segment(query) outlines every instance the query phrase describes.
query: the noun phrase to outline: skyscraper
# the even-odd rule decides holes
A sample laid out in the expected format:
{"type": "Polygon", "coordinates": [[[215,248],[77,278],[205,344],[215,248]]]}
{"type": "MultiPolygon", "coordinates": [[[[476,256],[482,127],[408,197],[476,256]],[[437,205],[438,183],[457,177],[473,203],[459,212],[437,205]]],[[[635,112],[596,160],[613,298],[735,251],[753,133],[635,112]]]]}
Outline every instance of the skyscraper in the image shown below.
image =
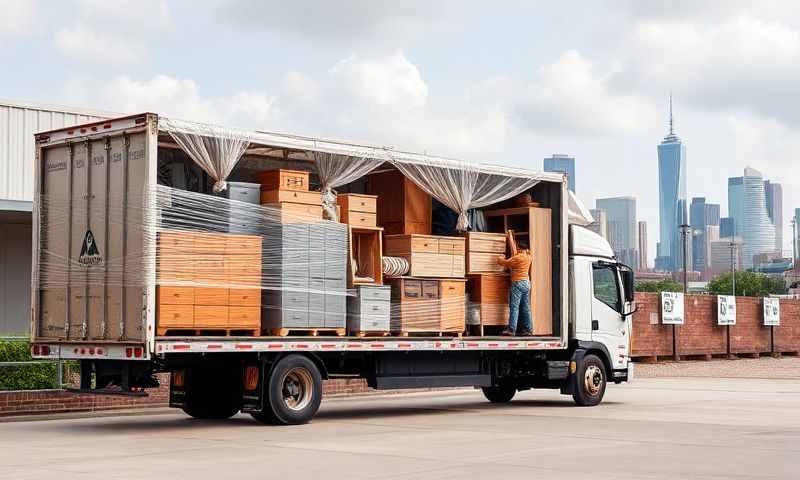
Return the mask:
{"type": "Polygon", "coordinates": [[[674,132],[674,127],[672,107],[672,97],[670,94],[669,107],[669,133],[658,146],[659,180],[659,240],[657,248],[658,263],[662,268],[673,271],[682,268],[681,245],[679,226],[687,222],[687,204],[686,149],[679,138],[674,132]]]}
{"type": "Polygon", "coordinates": [[[792,220],[793,232],[793,253],[795,262],[799,262],[797,261],[800,260],[800,208],[796,208],[794,211],[794,216],[792,220]]]}
{"type": "Polygon", "coordinates": [[[735,236],[742,238],[742,263],[745,268],[753,267],[753,257],[758,254],[775,252],[775,228],[768,214],[765,186],[761,173],[753,168],[747,167],[742,177],[732,177],[728,179],[728,208],[729,214],[734,220],[735,236]]]}
{"type": "Polygon", "coordinates": [[[568,177],[568,189],[574,193],[576,192],[575,163],[575,159],[576,158],[561,154],[554,154],[550,157],[544,158],[544,171],[551,172],[559,172],[566,173],[568,177]]]}
{"type": "Polygon", "coordinates": [[[707,248],[709,241],[707,237],[707,226],[719,226],[720,220],[720,204],[706,203],[705,197],[693,197],[690,207],[690,219],[692,250],[692,261],[691,268],[695,271],[702,272],[706,270],[708,253],[707,248]]]}
{"type": "Polygon", "coordinates": [[[782,185],[765,179],[764,183],[766,199],[767,211],[769,217],[775,228],[775,247],[777,252],[782,256],[783,248],[783,220],[782,211],[783,207],[782,202],[782,185]]]}
{"type": "Polygon", "coordinates": [[[720,238],[727,238],[735,236],[735,223],[733,217],[724,217],[720,219],[720,232],[719,234],[720,238]]]}
{"type": "Polygon", "coordinates": [[[590,212],[595,221],[588,225],[587,226],[588,229],[593,231],[605,239],[607,239],[608,235],[607,212],[601,209],[591,209],[590,212]]]}
{"type": "Polygon", "coordinates": [[[605,210],[607,214],[608,240],[618,259],[622,262],[632,267],[636,265],[637,249],[636,198],[628,196],[599,199],[596,200],[596,208],[605,210]]]}
{"type": "Polygon", "coordinates": [[[640,271],[644,271],[648,269],[647,232],[647,222],[643,221],[638,221],[638,262],[637,269],[640,271]]]}

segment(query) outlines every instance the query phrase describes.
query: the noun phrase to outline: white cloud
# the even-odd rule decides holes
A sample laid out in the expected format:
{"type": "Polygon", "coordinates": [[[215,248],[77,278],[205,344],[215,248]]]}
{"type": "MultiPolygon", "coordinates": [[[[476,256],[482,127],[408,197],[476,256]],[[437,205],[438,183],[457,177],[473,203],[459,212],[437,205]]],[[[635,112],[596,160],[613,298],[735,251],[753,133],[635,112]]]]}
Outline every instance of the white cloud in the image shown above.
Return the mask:
{"type": "Polygon", "coordinates": [[[379,107],[406,108],[420,108],[427,104],[428,90],[427,84],[423,80],[417,67],[408,60],[401,51],[399,51],[385,58],[375,59],[362,59],[355,55],[349,57],[339,62],[331,68],[330,73],[334,80],[349,96],[358,101],[379,107]]]}
{"type": "Polygon", "coordinates": [[[526,84],[517,87],[515,95],[518,99],[512,100],[516,120],[521,126],[538,132],[572,134],[589,134],[638,131],[645,123],[655,121],[657,117],[650,100],[638,94],[614,92],[609,87],[610,72],[605,74],[597,72],[592,62],[574,49],[562,54],[556,62],[540,67],[534,79],[526,84]]]}
{"type": "Polygon", "coordinates": [[[33,0],[26,1],[16,0],[0,0],[0,36],[4,35],[13,36],[24,36],[29,34],[34,25],[38,9],[38,3],[33,0]]]}
{"type": "Polygon", "coordinates": [[[135,41],[123,39],[115,36],[93,30],[81,25],[77,25],[72,28],[63,28],[56,32],[54,40],[55,46],[64,54],[74,59],[98,63],[109,63],[113,65],[125,65],[137,63],[142,60],[145,54],[144,46],[135,41]]]}
{"type": "Polygon", "coordinates": [[[107,25],[110,21],[134,27],[138,30],[153,28],[162,28],[171,24],[171,13],[167,0],[116,0],[110,2],[106,0],[78,0],[82,17],[88,21],[100,21],[107,25]]]}

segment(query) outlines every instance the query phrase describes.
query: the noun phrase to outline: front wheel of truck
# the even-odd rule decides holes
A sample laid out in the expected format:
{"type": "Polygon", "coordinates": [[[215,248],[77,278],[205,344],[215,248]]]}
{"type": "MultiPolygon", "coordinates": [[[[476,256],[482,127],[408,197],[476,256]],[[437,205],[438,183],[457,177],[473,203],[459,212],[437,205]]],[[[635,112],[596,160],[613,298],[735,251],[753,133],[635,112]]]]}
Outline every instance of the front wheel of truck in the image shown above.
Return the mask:
{"type": "Polygon", "coordinates": [[[514,386],[502,385],[504,386],[483,387],[482,391],[486,399],[493,403],[507,403],[511,401],[518,390],[514,386]]]}
{"type": "Polygon", "coordinates": [[[250,414],[257,420],[263,423],[283,425],[294,425],[308,423],[316,413],[319,408],[322,397],[322,378],[319,370],[315,364],[305,356],[293,354],[280,359],[270,373],[264,397],[264,411],[250,414]]]}
{"type": "Polygon", "coordinates": [[[600,358],[592,353],[584,356],[577,367],[575,374],[575,389],[573,393],[573,399],[578,406],[596,406],[602,401],[607,384],[607,375],[605,366],[600,358]]]}

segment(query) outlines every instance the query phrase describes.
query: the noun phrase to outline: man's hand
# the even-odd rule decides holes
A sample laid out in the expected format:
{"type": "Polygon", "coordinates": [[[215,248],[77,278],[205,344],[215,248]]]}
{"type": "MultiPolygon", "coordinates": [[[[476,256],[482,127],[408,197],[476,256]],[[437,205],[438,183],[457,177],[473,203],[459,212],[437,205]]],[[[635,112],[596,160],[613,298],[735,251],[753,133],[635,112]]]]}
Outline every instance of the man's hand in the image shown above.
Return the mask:
{"type": "Polygon", "coordinates": [[[501,265],[506,261],[506,259],[504,255],[498,255],[496,259],[498,264],[502,264],[501,265]]]}

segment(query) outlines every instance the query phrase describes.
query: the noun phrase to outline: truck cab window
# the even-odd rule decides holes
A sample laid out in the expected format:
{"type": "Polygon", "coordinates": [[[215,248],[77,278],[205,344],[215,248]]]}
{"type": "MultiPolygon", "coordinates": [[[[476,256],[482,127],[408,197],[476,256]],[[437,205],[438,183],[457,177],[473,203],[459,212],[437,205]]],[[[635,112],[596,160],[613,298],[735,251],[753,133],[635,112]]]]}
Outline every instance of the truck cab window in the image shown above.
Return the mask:
{"type": "Polygon", "coordinates": [[[618,312],[621,312],[621,306],[619,285],[617,281],[617,275],[615,270],[612,266],[600,265],[593,265],[593,293],[596,298],[618,312]]]}

